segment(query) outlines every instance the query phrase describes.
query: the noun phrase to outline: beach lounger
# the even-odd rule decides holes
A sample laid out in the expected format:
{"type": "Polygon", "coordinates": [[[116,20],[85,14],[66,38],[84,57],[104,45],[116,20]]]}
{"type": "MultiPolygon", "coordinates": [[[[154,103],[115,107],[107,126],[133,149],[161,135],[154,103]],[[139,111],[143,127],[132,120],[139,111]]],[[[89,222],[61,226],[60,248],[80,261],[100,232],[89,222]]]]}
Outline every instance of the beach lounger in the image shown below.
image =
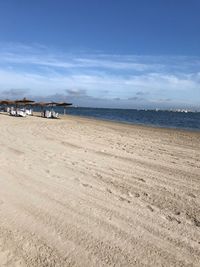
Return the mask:
{"type": "Polygon", "coordinates": [[[11,109],[10,112],[11,117],[12,116],[16,116],[16,111],[11,109]]]}
{"type": "Polygon", "coordinates": [[[56,118],[56,120],[59,116],[59,113],[54,112],[56,111],[51,111],[47,110],[43,113],[42,112],[43,117],[48,118],[56,118]]]}
{"type": "Polygon", "coordinates": [[[54,110],[52,113],[52,118],[58,118],[59,117],[59,113],[56,113],[54,110]]]}
{"type": "Polygon", "coordinates": [[[25,112],[26,112],[26,115],[32,116],[33,114],[32,109],[28,110],[27,108],[25,112]]]}
{"type": "Polygon", "coordinates": [[[20,110],[18,111],[17,112],[17,116],[22,117],[26,117],[26,112],[24,110],[20,110]]]}
{"type": "Polygon", "coordinates": [[[45,114],[46,119],[47,118],[51,118],[51,111],[47,110],[45,114]]]}
{"type": "Polygon", "coordinates": [[[10,113],[11,116],[22,117],[26,117],[26,112],[22,110],[16,110],[18,111],[14,110],[11,110],[10,113]]]}

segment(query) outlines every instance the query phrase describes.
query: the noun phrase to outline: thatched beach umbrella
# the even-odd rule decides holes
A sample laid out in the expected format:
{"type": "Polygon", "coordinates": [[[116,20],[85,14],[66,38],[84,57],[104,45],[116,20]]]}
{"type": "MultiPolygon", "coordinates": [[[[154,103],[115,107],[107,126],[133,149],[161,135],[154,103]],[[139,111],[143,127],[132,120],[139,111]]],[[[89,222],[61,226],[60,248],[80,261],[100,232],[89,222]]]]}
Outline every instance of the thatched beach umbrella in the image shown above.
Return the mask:
{"type": "Polygon", "coordinates": [[[47,105],[47,103],[43,102],[35,102],[30,104],[33,106],[38,106],[43,107],[47,105]]]}
{"type": "Polygon", "coordinates": [[[56,102],[52,102],[54,101],[51,102],[47,102],[46,105],[52,107],[56,106],[60,103],[56,102]]]}
{"type": "Polygon", "coordinates": [[[53,111],[53,107],[57,106],[58,104],[58,102],[52,102],[54,101],[51,102],[47,102],[46,105],[47,107],[51,107],[51,111],[53,111]]]}
{"type": "Polygon", "coordinates": [[[9,100],[1,100],[0,103],[0,105],[11,105],[15,103],[15,101],[9,100]]]}
{"type": "Polygon", "coordinates": [[[15,100],[16,105],[17,104],[28,105],[35,102],[35,101],[25,98],[24,98],[20,100],[15,100]]]}
{"type": "Polygon", "coordinates": [[[55,102],[51,101],[53,102],[41,102],[37,103],[42,107],[40,108],[43,108],[44,116],[45,118],[46,109],[45,111],[44,107],[51,107],[51,112],[53,112],[53,107],[57,105],[59,103],[55,102]]]}
{"type": "Polygon", "coordinates": [[[46,102],[35,102],[30,104],[32,105],[30,106],[35,107],[40,107],[41,113],[43,111],[44,113],[44,107],[48,105],[47,104],[46,102]]]}
{"type": "Polygon", "coordinates": [[[15,102],[11,100],[5,99],[7,100],[2,100],[0,101],[0,105],[7,106],[16,104],[15,103],[15,102]]]}
{"type": "Polygon", "coordinates": [[[57,106],[61,106],[64,107],[64,116],[66,113],[66,108],[67,106],[71,106],[73,104],[71,103],[61,102],[60,104],[59,102],[57,106]]]}

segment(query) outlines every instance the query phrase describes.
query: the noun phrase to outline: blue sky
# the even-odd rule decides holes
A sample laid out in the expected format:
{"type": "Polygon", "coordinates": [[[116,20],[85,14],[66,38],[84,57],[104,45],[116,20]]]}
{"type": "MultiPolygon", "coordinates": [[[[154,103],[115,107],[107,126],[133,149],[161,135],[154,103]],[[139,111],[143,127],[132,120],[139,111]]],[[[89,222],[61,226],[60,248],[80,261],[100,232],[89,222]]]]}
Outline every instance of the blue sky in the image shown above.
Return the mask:
{"type": "Polygon", "coordinates": [[[37,99],[67,100],[72,102],[76,105],[88,106],[130,108],[154,108],[189,107],[198,108],[200,104],[200,36],[199,32],[200,24],[200,1],[196,0],[101,0],[8,0],[0,0],[0,98],[16,98],[27,96],[37,99]]]}

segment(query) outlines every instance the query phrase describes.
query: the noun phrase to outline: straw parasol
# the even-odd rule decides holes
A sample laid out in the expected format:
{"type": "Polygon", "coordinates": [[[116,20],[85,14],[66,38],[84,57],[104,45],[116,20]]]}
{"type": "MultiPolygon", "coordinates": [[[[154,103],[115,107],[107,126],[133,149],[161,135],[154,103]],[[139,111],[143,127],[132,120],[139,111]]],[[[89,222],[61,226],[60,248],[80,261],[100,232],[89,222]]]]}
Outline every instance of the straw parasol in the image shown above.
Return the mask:
{"type": "Polygon", "coordinates": [[[8,111],[6,108],[6,106],[13,105],[15,104],[15,102],[11,100],[5,99],[7,100],[1,100],[0,102],[0,106],[4,106],[4,111],[8,111]]]}
{"type": "Polygon", "coordinates": [[[24,98],[20,100],[15,100],[15,103],[18,104],[22,104],[27,105],[35,102],[35,101],[25,98],[24,98]]]}
{"type": "Polygon", "coordinates": [[[46,102],[34,102],[36,103],[32,103],[31,105],[36,107],[40,107],[41,111],[43,110],[44,112],[44,107],[48,105],[47,104],[46,102]]]}
{"type": "Polygon", "coordinates": [[[48,104],[45,102],[35,102],[30,104],[33,106],[46,106],[48,104]]]}
{"type": "Polygon", "coordinates": [[[0,103],[0,105],[10,105],[15,103],[15,101],[9,100],[1,100],[0,103]]]}
{"type": "Polygon", "coordinates": [[[56,102],[55,102],[51,101],[53,102],[48,102],[47,101],[46,106],[52,106],[50,107],[56,106],[60,103],[56,102]]]}
{"type": "Polygon", "coordinates": [[[55,102],[51,101],[53,102],[47,102],[46,105],[47,107],[51,107],[51,111],[53,111],[53,107],[57,106],[58,104],[59,103],[55,102]]]}
{"type": "Polygon", "coordinates": [[[57,106],[61,106],[64,107],[64,116],[66,113],[66,107],[72,105],[72,103],[60,102],[62,103],[58,103],[57,106]]]}

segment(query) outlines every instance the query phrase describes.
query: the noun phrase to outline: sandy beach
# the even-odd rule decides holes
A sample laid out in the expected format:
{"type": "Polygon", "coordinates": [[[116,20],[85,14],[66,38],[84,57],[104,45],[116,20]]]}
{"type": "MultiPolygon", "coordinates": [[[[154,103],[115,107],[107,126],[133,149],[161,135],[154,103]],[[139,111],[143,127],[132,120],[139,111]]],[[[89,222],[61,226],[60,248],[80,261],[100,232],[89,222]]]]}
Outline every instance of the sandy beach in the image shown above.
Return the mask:
{"type": "Polygon", "coordinates": [[[194,132],[129,125],[70,116],[56,120],[50,120],[37,117],[16,118],[0,114],[0,232],[0,266],[96,266],[200,266],[200,132],[194,132]]]}

